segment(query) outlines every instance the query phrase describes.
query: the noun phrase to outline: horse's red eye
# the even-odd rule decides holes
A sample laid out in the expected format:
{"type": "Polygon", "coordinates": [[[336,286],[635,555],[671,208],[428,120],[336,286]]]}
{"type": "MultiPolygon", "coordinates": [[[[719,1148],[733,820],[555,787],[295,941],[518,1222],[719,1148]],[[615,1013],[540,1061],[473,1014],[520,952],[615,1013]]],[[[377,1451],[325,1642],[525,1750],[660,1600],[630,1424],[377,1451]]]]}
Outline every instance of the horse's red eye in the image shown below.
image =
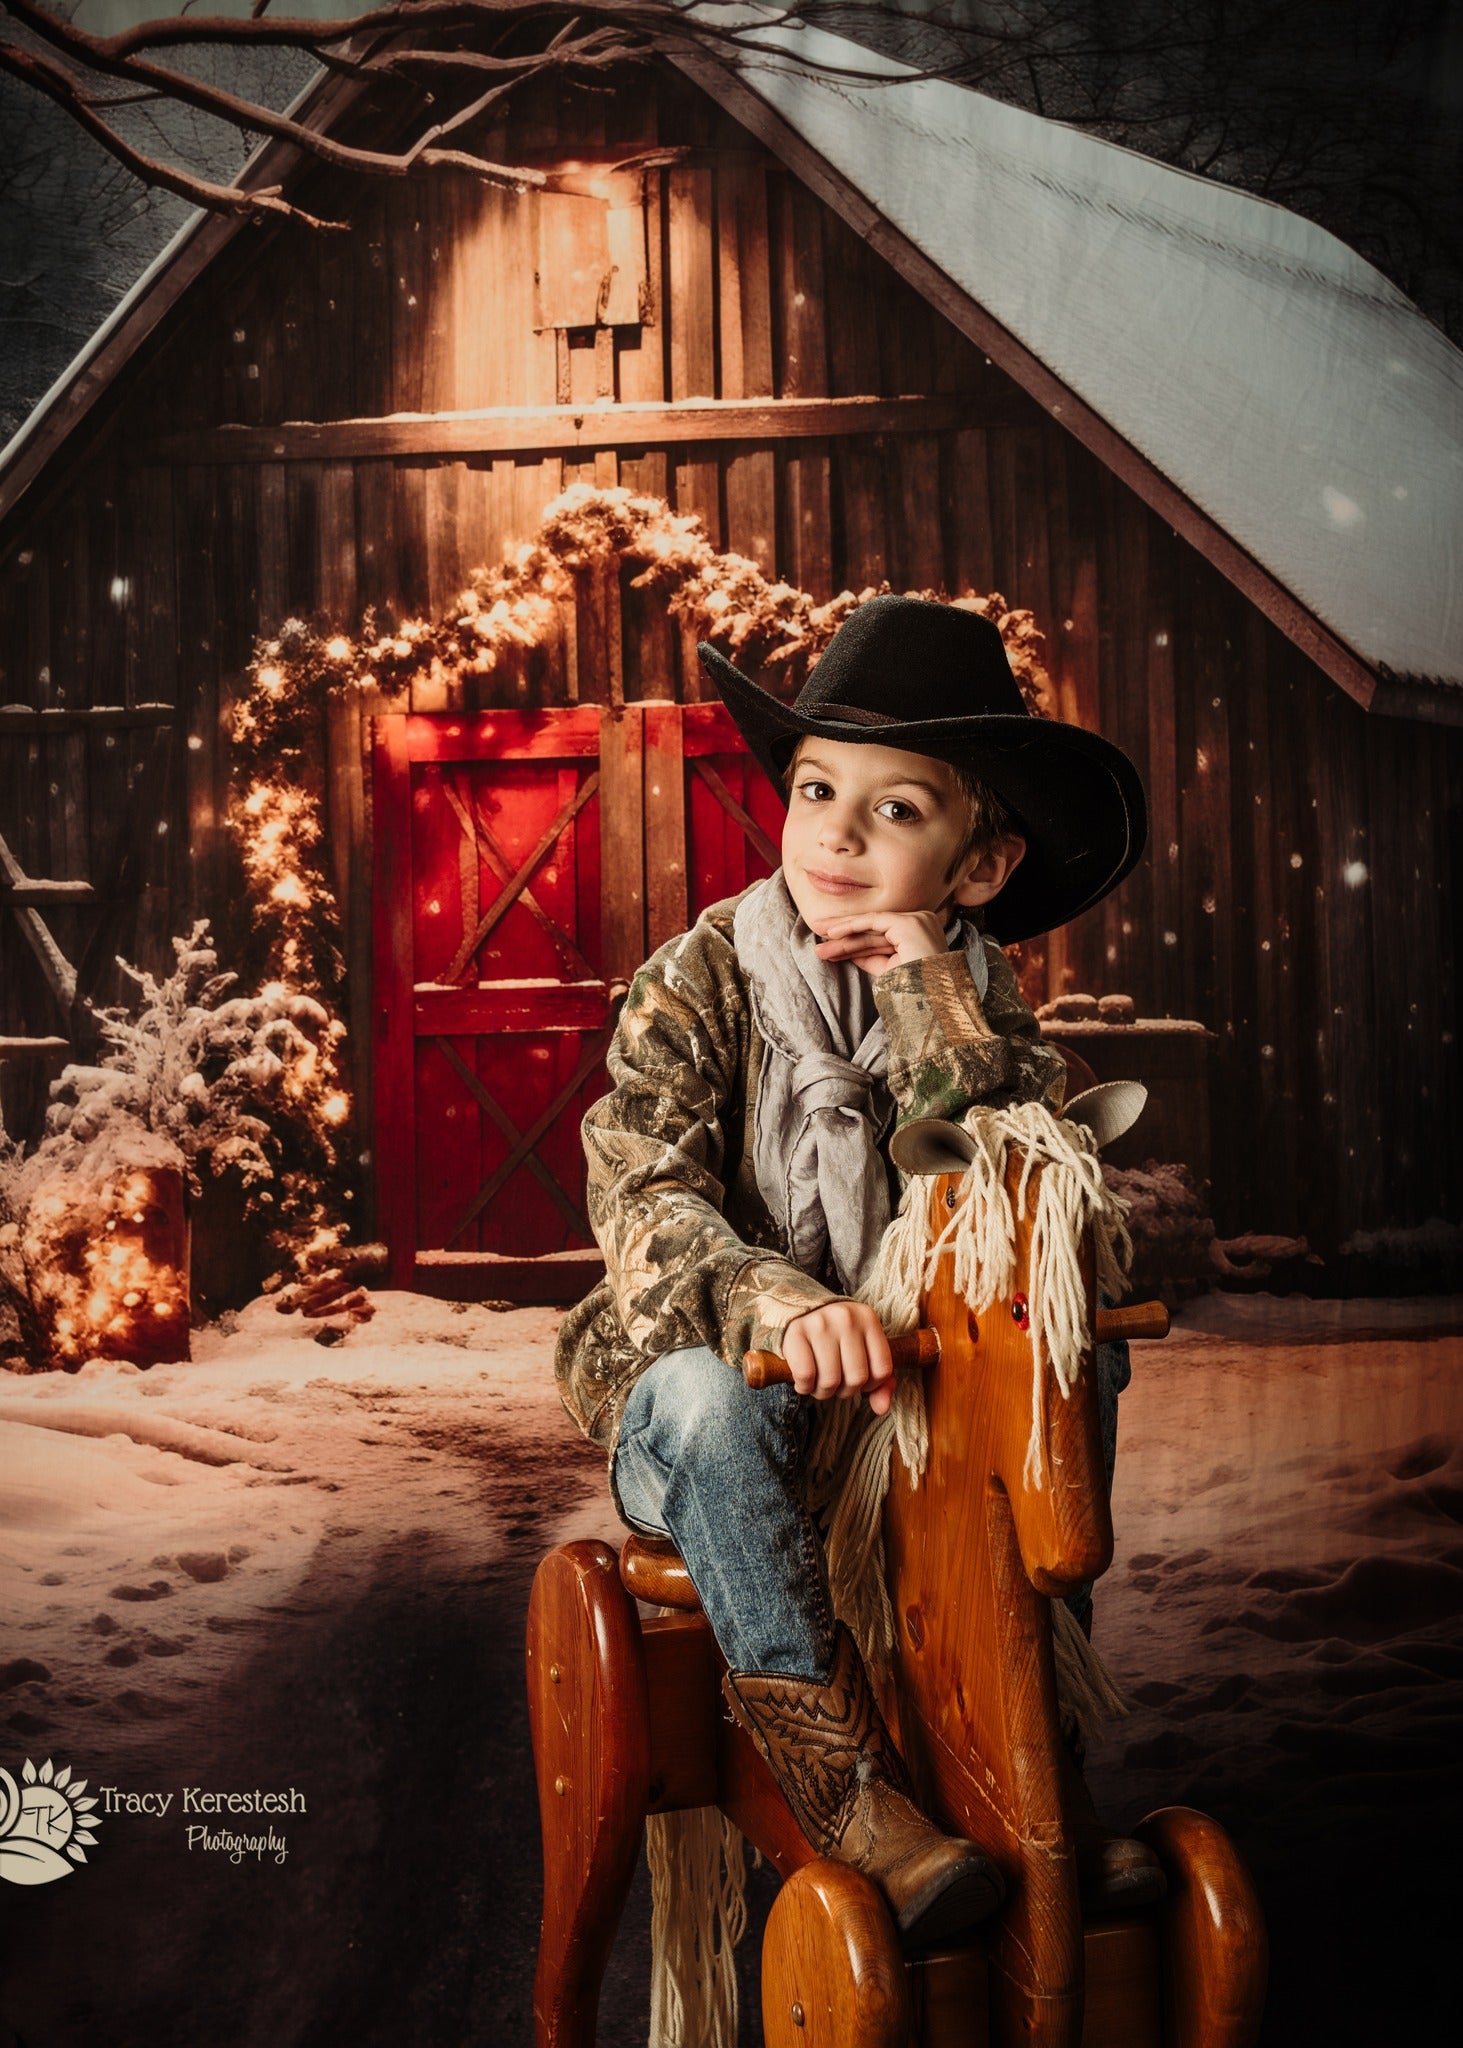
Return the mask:
{"type": "Polygon", "coordinates": [[[1025,1328],[1028,1323],[1028,1307],[1026,1295],[1019,1293],[1013,1296],[1011,1304],[1011,1311],[1013,1318],[1020,1327],[1025,1328]]]}

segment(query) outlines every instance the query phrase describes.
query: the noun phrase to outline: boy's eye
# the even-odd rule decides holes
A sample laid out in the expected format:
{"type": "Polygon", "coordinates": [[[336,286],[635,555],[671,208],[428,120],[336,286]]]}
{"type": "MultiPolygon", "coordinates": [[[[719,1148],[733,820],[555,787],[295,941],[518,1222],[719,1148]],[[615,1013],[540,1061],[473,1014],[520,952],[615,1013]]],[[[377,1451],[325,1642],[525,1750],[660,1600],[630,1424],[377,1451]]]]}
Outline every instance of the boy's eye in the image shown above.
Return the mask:
{"type": "Polygon", "coordinates": [[[799,793],[814,801],[821,801],[833,794],[832,787],[825,782],[810,779],[798,784],[799,793]]]}
{"type": "Polygon", "coordinates": [[[877,807],[880,812],[890,817],[892,822],[901,823],[917,821],[920,814],[914,806],[903,800],[895,799],[888,799],[877,807]]]}

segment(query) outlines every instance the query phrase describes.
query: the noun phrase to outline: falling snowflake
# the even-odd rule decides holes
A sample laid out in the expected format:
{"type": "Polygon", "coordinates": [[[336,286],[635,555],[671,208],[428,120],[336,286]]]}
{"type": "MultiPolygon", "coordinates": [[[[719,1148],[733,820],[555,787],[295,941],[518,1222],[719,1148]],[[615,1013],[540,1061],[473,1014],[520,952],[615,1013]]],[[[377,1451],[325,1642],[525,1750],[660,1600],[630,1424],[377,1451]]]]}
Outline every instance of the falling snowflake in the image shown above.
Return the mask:
{"type": "Polygon", "coordinates": [[[1328,485],[1322,488],[1320,495],[1323,508],[1332,525],[1342,531],[1352,531],[1365,524],[1365,515],[1361,508],[1351,497],[1332,486],[1328,485]]]}

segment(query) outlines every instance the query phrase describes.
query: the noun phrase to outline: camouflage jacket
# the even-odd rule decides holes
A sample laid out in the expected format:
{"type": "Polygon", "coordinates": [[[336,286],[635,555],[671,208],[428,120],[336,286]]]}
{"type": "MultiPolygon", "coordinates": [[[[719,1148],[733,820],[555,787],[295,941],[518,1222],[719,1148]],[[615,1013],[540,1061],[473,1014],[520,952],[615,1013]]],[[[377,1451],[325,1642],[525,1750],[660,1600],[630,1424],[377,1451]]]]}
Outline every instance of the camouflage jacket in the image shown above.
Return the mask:
{"type": "MultiPolygon", "coordinates": [[[[791,1262],[757,1186],[753,1168],[753,1112],[763,1052],[731,931],[738,897],[708,907],[691,931],[664,944],[634,977],[606,1059],[613,1086],[583,1118],[589,1218],[606,1262],[606,1278],[560,1325],[555,1369],[563,1402],[586,1435],[613,1456],[623,1409],[636,1378],[657,1356],[689,1346],[706,1346],[734,1367],[750,1348],[781,1350],[785,1325],[838,1293],[791,1262]]],[[[900,1123],[914,1116],[959,1117],[975,1101],[1000,1106],[1037,1098],[1060,1110],[1066,1083],[1065,1063],[1045,1044],[1000,946],[985,940],[990,982],[982,1002],[963,951],[889,968],[874,981],[876,1006],[887,1030],[890,1086],[900,1123]]]]}

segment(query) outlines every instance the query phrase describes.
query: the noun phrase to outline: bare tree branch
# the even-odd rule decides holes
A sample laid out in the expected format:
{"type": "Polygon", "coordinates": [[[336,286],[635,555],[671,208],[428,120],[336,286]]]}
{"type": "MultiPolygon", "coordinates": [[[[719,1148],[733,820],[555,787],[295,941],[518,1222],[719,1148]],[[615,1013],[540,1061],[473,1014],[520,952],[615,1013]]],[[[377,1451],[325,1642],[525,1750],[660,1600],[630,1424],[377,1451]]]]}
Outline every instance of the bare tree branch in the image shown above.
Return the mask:
{"type": "Polygon", "coordinates": [[[754,48],[769,30],[800,21],[798,8],[772,9],[750,21],[728,24],[703,15],[693,16],[672,0],[640,0],[622,6],[614,0],[545,0],[529,9],[522,0],[403,0],[353,16],[328,19],[266,15],[257,10],[251,17],[158,16],[109,37],[90,35],[27,0],[3,0],[8,11],[56,44],[119,61],[151,49],[200,44],[284,45],[310,50],[363,37],[474,33],[480,40],[493,28],[518,26],[530,12],[536,22],[588,23],[620,33],[625,39],[666,34],[707,47],[754,48]]]}
{"type": "Polygon", "coordinates": [[[45,55],[0,43],[0,68],[45,94],[66,111],[113,156],[147,184],[173,192],[202,208],[230,214],[273,214],[291,217],[315,228],[341,229],[347,224],[323,221],[281,198],[277,188],[257,188],[247,191],[215,184],[138,151],[107,123],[67,70],[45,55]]]}
{"type": "MultiPolygon", "coordinates": [[[[463,168],[490,182],[521,189],[547,183],[543,172],[501,165],[459,151],[437,152],[432,143],[484,110],[507,84],[484,94],[474,107],[427,130],[409,150],[395,154],[350,147],[309,126],[221,88],[138,57],[115,56],[109,46],[120,39],[91,38],[24,0],[3,0],[9,11],[53,46],[104,75],[142,85],[175,102],[233,123],[249,132],[287,141],[334,167],[402,177],[418,166],[463,168]]],[[[16,76],[38,85],[71,112],[119,158],[128,147],[113,129],[95,119],[95,99],[75,85],[71,72],[51,61],[0,41],[0,59],[16,76]]],[[[158,177],[158,162],[131,150],[129,165],[140,175],[213,208],[225,202],[229,211],[247,210],[247,192],[206,183],[174,168],[174,181],[158,177]]],[[[574,60],[572,48],[541,52],[529,69],[541,70],[574,60]]],[[[301,213],[282,200],[268,209],[301,213]]]]}
{"type": "MultiPolygon", "coordinates": [[[[15,39],[0,38],[0,68],[54,100],[135,176],[211,210],[243,215],[270,213],[330,227],[285,199],[277,187],[223,186],[137,148],[102,113],[148,95],[286,144],[335,169],[399,178],[417,171],[456,170],[513,190],[554,188],[555,174],[527,166],[502,164],[447,144],[526,80],[556,72],[585,79],[670,51],[693,48],[725,54],[757,50],[763,62],[795,70],[828,68],[766,42],[767,31],[799,20],[794,7],[728,23],[688,11],[672,0],[552,0],[528,10],[521,0],[400,0],[355,17],[321,20],[266,14],[268,0],[257,0],[249,18],[180,14],[143,22],[111,36],[91,34],[32,0],[0,0],[0,7],[53,56],[15,39]],[[425,127],[408,147],[394,153],[346,144],[307,123],[153,58],[152,52],[220,46],[293,49],[312,54],[328,67],[362,79],[394,80],[416,90],[443,74],[492,80],[463,104],[425,127]],[[98,94],[90,81],[104,78],[122,85],[123,93],[98,94]],[[525,26],[537,41],[523,48],[525,26]]],[[[856,64],[833,67],[837,76],[860,83],[888,84],[888,70],[856,64]]]]}
{"type": "MultiPolygon", "coordinates": [[[[698,48],[711,52],[753,54],[770,64],[881,87],[895,82],[885,68],[845,62],[829,65],[767,40],[771,31],[805,25],[802,7],[769,8],[751,19],[727,23],[667,0],[541,0],[529,7],[524,0],[405,0],[352,17],[331,20],[255,15],[248,18],[178,15],[146,21],[110,37],[90,35],[29,0],[0,0],[0,6],[81,65],[139,73],[138,54],[152,48],[226,44],[299,48],[319,55],[336,44],[380,40],[394,47],[362,60],[364,70],[392,68],[408,56],[399,40],[449,34],[473,39],[430,52],[429,60],[444,68],[487,68],[526,76],[583,62],[601,65],[662,50],[698,48]],[[530,21],[536,25],[565,24],[545,48],[505,55],[490,48],[493,30],[519,29],[530,21]]],[[[947,63],[908,65],[901,79],[949,76],[947,63]]],[[[842,12],[881,19],[884,7],[857,0],[842,12]]]]}

